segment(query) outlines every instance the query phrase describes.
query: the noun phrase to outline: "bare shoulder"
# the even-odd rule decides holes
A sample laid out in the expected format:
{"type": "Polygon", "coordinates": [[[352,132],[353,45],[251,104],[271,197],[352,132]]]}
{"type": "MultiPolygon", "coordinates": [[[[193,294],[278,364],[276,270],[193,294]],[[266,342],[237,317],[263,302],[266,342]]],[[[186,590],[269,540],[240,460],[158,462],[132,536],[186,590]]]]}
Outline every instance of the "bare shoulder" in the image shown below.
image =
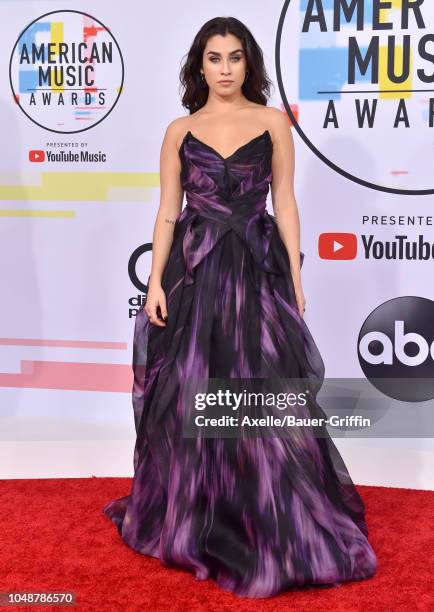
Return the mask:
{"type": "Polygon", "coordinates": [[[167,144],[171,147],[175,147],[177,150],[181,144],[184,137],[189,129],[190,121],[190,116],[183,116],[174,119],[167,126],[164,138],[164,144],[167,144]]]}
{"type": "Polygon", "coordinates": [[[264,107],[264,121],[267,125],[271,135],[273,142],[277,144],[285,141],[288,147],[288,141],[292,142],[292,136],[288,117],[286,113],[275,107],[264,107]]]}

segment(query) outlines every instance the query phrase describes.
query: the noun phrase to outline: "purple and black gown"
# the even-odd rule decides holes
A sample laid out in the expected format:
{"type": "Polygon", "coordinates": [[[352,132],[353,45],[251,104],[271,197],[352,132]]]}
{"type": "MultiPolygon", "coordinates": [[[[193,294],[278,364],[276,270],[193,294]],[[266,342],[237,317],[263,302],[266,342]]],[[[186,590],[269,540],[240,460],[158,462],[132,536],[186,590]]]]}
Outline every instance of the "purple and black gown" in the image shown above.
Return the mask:
{"type": "Polygon", "coordinates": [[[142,305],[135,320],[132,366],[134,374],[132,396],[136,433],[133,480],[130,495],[108,502],[102,511],[114,522],[123,541],[137,552],[158,558],[163,565],[190,570],[198,580],[212,579],[222,588],[242,597],[266,598],[289,589],[364,580],[376,573],[377,559],[368,539],[364,504],[330,435],[318,438],[308,428],[288,437],[213,438],[183,437],[182,420],[185,407],[181,388],[186,379],[229,378],[304,378],[318,381],[320,387],[324,379],[324,362],[306,324],[297,309],[287,250],[278,232],[276,219],[266,211],[266,199],[272,177],[271,164],[273,145],[269,130],[241,146],[227,159],[188,131],[180,147],[181,181],[186,197],[186,205],[175,223],[173,241],[161,283],[167,299],[168,319],[165,328],[151,324],[142,305]]]}

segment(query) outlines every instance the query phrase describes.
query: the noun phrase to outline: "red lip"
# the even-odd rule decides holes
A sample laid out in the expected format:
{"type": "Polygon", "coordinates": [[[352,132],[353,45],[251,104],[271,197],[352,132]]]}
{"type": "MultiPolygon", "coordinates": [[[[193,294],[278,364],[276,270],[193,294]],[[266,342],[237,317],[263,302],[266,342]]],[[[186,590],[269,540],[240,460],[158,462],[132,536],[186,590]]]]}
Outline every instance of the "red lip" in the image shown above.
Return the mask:
{"type": "Polygon", "coordinates": [[[219,83],[231,83],[234,81],[230,80],[220,80],[219,83]]]}

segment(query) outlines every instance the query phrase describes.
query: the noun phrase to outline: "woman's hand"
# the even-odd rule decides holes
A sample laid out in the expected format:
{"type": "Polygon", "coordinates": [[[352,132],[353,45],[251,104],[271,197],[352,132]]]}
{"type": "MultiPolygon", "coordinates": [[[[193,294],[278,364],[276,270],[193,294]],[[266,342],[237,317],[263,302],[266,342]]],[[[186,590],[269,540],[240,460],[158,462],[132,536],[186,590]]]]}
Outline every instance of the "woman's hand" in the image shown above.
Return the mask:
{"type": "Polygon", "coordinates": [[[167,312],[166,297],[160,282],[150,280],[148,283],[148,288],[146,302],[144,308],[145,311],[148,316],[151,323],[158,326],[165,327],[168,316],[167,312]],[[159,316],[161,312],[161,317],[159,316]]]}
{"type": "Polygon", "coordinates": [[[301,285],[296,285],[294,288],[297,305],[301,318],[305,317],[304,316],[305,306],[306,302],[303,291],[301,285]]]}

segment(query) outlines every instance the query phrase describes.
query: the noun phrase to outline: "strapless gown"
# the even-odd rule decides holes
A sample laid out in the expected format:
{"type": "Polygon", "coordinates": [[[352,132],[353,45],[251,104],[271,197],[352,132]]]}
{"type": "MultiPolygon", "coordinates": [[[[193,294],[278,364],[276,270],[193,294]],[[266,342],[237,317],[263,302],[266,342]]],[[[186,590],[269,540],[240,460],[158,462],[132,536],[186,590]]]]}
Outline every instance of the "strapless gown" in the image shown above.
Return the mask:
{"type": "Polygon", "coordinates": [[[141,554],[157,557],[164,566],[183,568],[193,573],[197,580],[213,579],[220,587],[241,597],[266,598],[292,588],[333,585],[370,578],[376,571],[377,559],[368,539],[364,504],[330,435],[319,439],[306,427],[300,434],[286,437],[208,438],[190,439],[182,435],[181,423],[185,407],[181,390],[184,380],[214,378],[303,378],[317,382],[318,390],[324,379],[324,362],[304,320],[298,314],[287,251],[280,237],[274,216],[266,212],[266,199],[272,177],[271,164],[273,145],[268,129],[226,158],[188,131],[180,147],[181,181],[186,197],[186,205],[175,223],[171,249],[162,279],[168,307],[168,321],[165,328],[151,325],[142,305],[135,320],[132,364],[134,375],[132,396],[136,433],[133,461],[135,470],[129,495],[106,503],[102,511],[114,522],[124,543],[141,554]]]}

